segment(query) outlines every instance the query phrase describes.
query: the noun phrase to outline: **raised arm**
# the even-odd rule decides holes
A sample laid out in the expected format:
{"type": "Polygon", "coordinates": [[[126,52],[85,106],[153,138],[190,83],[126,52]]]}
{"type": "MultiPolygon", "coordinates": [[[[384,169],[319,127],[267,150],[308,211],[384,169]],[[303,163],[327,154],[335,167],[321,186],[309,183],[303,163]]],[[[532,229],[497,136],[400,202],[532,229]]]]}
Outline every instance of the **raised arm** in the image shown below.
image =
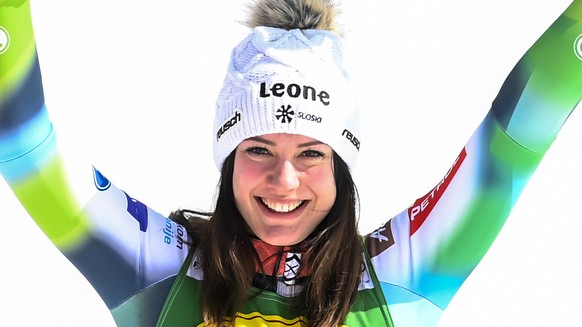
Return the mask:
{"type": "Polygon", "coordinates": [[[41,75],[31,19],[29,1],[20,0],[0,2],[0,15],[2,23],[3,44],[0,65],[0,172],[24,206],[50,239],[59,247],[65,248],[77,241],[81,235],[87,232],[87,226],[84,219],[78,216],[80,210],[64,179],[62,162],[57,151],[55,135],[45,105],[41,75]],[[51,223],[51,217],[63,217],[59,224],[51,223]]]}
{"type": "MultiPolygon", "coordinates": [[[[42,82],[32,25],[29,1],[0,1],[0,122],[0,173],[26,210],[46,235],[57,247],[84,275],[101,296],[111,310],[127,305],[137,308],[146,304],[149,309],[141,316],[129,317],[144,321],[134,321],[135,325],[155,319],[173,278],[187,254],[186,237],[183,228],[158,214],[116,187],[93,166],[58,146],[56,134],[50,122],[44,100],[42,82]],[[158,295],[139,298],[136,294],[146,289],[158,295]]],[[[128,323],[125,317],[116,316],[116,320],[128,323]]]]}
{"type": "Polygon", "coordinates": [[[434,188],[418,199],[406,210],[367,237],[368,246],[379,278],[383,285],[396,325],[401,317],[419,319],[416,325],[437,320],[459,288],[483,257],[497,236],[528,181],[556,137],[560,129],[582,98],[582,1],[576,0],[535,43],[520,60],[505,81],[488,114],[444,176],[434,188]],[[413,314],[422,309],[423,315],[413,314]]]}

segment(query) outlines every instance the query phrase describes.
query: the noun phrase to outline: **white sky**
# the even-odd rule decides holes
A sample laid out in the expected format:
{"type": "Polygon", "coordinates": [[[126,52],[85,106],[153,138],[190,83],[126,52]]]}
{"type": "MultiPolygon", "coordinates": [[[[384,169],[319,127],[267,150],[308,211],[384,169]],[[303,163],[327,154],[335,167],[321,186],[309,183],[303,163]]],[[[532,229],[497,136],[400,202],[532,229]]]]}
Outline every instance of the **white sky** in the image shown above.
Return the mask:
{"type": "MultiPolygon", "coordinates": [[[[213,164],[210,140],[214,100],[223,79],[230,50],[246,33],[237,22],[242,16],[242,1],[129,1],[31,0],[48,107],[62,141],[90,158],[115,184],[163,214],[179,207],[209,209],[218,175],[213,164]]],[[[359,89],[364,130],[362,151],[356,178],[362,201],[362,232],[369,232],[432,188],[439,181],[487,111],[505,77],[524,52],[569,4],[570,0],[490,0],[481,2],[458,0],[343,0],[343,23],[348,30],[347,40],[352,76],[359,89]]],[[[496,242],[447,310],[439,326],[576,326],[582,318],[580,251],[582,247],[580,213],[582,153],[582,117],[579,111],[574,113],[533,178],[496,242]]],[[[2,181],[0,185],[0,215],[6,226],[0,230],[0,293],[2,318],[19,325],[58,326],[114,326],[108,312],[90,286],[35,226],[2,181]]]]}

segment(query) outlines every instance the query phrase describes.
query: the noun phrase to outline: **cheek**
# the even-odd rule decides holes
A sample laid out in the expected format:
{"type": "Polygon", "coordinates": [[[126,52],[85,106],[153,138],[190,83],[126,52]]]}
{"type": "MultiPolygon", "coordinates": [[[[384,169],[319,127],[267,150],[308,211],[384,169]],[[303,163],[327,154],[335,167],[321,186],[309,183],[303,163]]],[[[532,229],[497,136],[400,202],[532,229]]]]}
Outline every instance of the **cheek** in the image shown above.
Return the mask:
{"type": "Polygon", "coordinates": [[[248,198],[248,195],[253,186],[257,184],[260,179],[260,173],[253,164],[251,165],[243,159],[239,161],[236,157],[233,173],[233,189],[234,195],[238,206],[238,202],[242,199],[248,198]]]}
{"type": "Polygon", "coordinates": [[[335,181],[332,170],[322,170],[310,176],[311,188],[317,196],[319,205],[325,210],[329,210],[333,205],[335,201],[336,197],[336,188],[335,181]]]}

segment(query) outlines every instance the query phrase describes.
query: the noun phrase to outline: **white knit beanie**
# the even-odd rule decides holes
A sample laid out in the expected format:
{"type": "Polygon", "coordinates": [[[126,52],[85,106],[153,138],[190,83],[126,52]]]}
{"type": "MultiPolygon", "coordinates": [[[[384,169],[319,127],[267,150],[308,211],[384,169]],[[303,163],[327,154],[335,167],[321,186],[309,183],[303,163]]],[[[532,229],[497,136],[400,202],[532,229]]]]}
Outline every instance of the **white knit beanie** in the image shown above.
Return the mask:
{"type": "Polygon", "coordinates": [[[352,171],[355,166],[360,145],[359,118],[354,93],[345,70],[342,55],[342,38],[330,31],[312,29],[304,30],[296,29],[290,30],[268,27],[257,27],[233,49],[224,84],[217,101],[214,125],[213,146],[215,163],[220,170],[225,159],[242,141],[250,137],[273,133],[285,133],[305,135],[327,144],[347,163],[352,171]]]}

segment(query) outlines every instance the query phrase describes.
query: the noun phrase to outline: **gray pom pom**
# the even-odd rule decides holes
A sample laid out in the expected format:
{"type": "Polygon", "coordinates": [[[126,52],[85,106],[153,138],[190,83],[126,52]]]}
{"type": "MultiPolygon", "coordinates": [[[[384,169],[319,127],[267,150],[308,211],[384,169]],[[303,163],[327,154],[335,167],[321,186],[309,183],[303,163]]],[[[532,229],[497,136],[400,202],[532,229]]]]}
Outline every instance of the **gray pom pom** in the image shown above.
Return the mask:
{"type": "Polygon", "coordinates": [[[279,28],[288,30],[297,29],[311,29],[326,30],[341,34],[337,25],[336,18],[338,10],[332,0],[256,0],[249,4],[248,3],[249,15],[246,25],[251,28],[262,26],[279,28]]]}

